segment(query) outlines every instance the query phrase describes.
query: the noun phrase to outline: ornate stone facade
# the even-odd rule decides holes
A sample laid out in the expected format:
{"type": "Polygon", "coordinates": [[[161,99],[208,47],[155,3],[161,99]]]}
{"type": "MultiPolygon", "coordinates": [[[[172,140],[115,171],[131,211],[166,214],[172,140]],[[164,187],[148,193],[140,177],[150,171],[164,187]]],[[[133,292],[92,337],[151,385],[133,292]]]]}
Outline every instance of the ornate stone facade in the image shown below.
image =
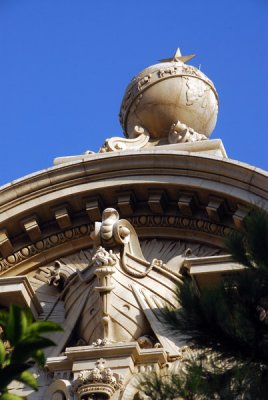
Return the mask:
{"type": "Polygon", "coordinates": [[[207,139],[216,122],[218,98],[213,84],[202,72],[184,63],[192,57],[182,56],[177,52],[175,56],[145,70],[134,78],[126,90],[121,109],[121,120],[127,138],[114,137],[107,140],[98,153],[88,152],[82,155],[58,158],[54,166],[0,188],[0,305],[5,306],[12,302],[30,306],[35,319],[56,321],[63,326],[65,332],[52,335],[57,346],[46,351],[47,364],[45,369],[36,371],[40,387],[37,394],[15,384],[12,389],[32,400],[85,400],[90,399],[133,400],[138,392],[136,381],[137,374],[152,370],[163,370],[175,362],[181,362],[186,339],[172,336],[166,329],[160,317],[162,308],[168,303],[173,308],[176,284],[182,280],[185,271],[191,275],[199,289],[217,282],[225,275],[241,269],[224,250],[223,239],[230,230],[243,225],[243,220],[254,204],[267,209],[268,191],[268,176],[265,171],[228,159],[221,141],[207,139]],[[202,131],[197,122],[203,121],[205,125],[209,115],[212,122],[202,131]],[[180,88],[181,100],[174,105],[174,97],[180,88]],[[169,114],[166,108],[167,99],[175,109],[169,114]],[[150,109],[152,98],[156,108],[150,109]],[[182,113],[181,105],[188,112],[182,113]]]}

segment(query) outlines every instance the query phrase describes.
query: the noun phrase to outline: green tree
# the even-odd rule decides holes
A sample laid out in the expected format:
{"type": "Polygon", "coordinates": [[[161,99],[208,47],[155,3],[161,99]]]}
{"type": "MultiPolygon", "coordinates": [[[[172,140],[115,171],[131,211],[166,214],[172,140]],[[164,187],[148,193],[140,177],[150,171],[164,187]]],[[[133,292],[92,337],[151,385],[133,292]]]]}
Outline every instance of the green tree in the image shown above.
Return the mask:
{"type": "Polygon", "coordinates": [[[10,383],[14,380],[21,382],[35,390],[38,390],[37,380],[29,370],[36,362],[40,366],[44,366],[45,360],[43,349],[54,345],[53,341],[41,335],[62,330],[61,326],[53,322],[45,321],[33,322],[31,311],[28,309],[23,309],[15,305],[11,305],[8,311],[4,310],[0,311],[0,324],[1,328],[0,349],[0,400],[20,400],[24,398],[10,393],[7,388],[10,383]]]}
{"type": "Polygon", "coordinates": [[[142,377],[140,383],[140,389],[153,400],[165,400],[165,390],[169,393],[170,399],[178,397],[189,400],[194,399],[221,399],[228,400],[241,399],[264,400],[268,398],[268,226],[268,218],[267,213],[256,208],[250,214],[244,221],[244,229],[235,231],[226,238],[226,247],[236,261],[244,265],[243,272],[223,281],[219,286],[199,291],[194,282],[188,276],[178,288],[177,297],[179,307],[176,311],[170,309],[164,310],[163,317],[168,324],[169,328],[179,333],[188,334],[191,339],[192,347],[192,358],[186,362],[183,374],[179,371],[167,375],[164,379],[156,374],[142,377]]]}

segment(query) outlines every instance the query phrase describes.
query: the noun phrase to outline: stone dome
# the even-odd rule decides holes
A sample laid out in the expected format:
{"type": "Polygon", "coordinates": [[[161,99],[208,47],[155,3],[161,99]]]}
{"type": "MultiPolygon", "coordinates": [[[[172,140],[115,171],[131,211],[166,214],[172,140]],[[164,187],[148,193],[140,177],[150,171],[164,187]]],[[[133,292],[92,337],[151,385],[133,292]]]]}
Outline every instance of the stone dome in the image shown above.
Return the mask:
{"type": "Polygon", "coordinates": [[[139,125],[146,129],[149,133],[151,138],[160,139],[167,137],[172,125],[179,121],[199,133],[209,137],[211,134],[216,124],[218,109],[218,96],[215,88],[211,80],[197,68],[186,64],[180,59],[187,59],[187,57],[175,57],[149,67],[145,69],[132,79],[125,92],[120,111],[120,122],[127,137],[133,137],[134,126],[139,125]]]}

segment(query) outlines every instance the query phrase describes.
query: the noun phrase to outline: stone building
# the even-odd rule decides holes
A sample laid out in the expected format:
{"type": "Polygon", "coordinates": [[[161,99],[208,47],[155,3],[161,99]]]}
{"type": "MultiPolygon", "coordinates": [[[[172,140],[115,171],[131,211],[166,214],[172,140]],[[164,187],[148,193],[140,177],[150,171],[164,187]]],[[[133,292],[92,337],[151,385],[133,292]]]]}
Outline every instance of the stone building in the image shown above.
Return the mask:
{"type": "Polygon", "coordinates": [[[240,268],[224,250],[223,237],[230,230],[240,226],[253,204],[267,209],[268,191],[268,177],[266,172],[246,164],[228,159],[221,139],[208,140],[217,122],[218,96],[214,85],[202,72],[186,63],[192,56],[182,56],[178,51],[174,56],[144,70],[132,80],[126,90],[120,113],[120,119],[125,136],[108,138],[98,153],[88,152],[82,155],[55,159],[53,167],[37,172],[0,188],[0,253],[0,305],[7,306],[10,302],[30,307],[36,320],[53,320],[63,325],[64,331],[53,336],[56,346],[47,350],[47,366],[44,371],[36,370],[40,386],[37,394],[14,384],[14,390],[30,399],[68,400],[73,399],[92,399],[133,400],[138,398],[136,377],[139,372],[163,369],[180,359],[183,340],[176,338],[167,330],[159,316],[160,311],[166,304],[173,305],[176,283],[181,281],[182,268],[188,272],[199,288],[213,284],[240,268]]]}

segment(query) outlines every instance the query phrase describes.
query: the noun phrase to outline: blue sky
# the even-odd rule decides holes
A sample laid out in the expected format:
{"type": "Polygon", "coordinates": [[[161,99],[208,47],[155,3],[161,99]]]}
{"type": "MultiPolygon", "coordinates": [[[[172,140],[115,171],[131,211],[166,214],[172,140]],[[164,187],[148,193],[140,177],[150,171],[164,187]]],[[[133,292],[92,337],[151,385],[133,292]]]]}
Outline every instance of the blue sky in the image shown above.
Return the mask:
{"type": "Polygon", "coordinates": [[[229,157],[268,170],[267,136],[268,130],[268,0],[171,0],[167,1],[153,0],[98,0],[0,0],[0,132],[1,136],[0,185],[30,173],[51,166],[55,157],[80,154],[87,150],[97,151],[107,137],[122,135],[118,115],[124,91],[130,79],[144,68],[155,63],[160,59],[171,56],[179,46],[183,54],[194,54],[198,56],[189,63],[200,68],[215,84],[220,100],[218,122],[211,138],[222,138],[229,157]]]}

